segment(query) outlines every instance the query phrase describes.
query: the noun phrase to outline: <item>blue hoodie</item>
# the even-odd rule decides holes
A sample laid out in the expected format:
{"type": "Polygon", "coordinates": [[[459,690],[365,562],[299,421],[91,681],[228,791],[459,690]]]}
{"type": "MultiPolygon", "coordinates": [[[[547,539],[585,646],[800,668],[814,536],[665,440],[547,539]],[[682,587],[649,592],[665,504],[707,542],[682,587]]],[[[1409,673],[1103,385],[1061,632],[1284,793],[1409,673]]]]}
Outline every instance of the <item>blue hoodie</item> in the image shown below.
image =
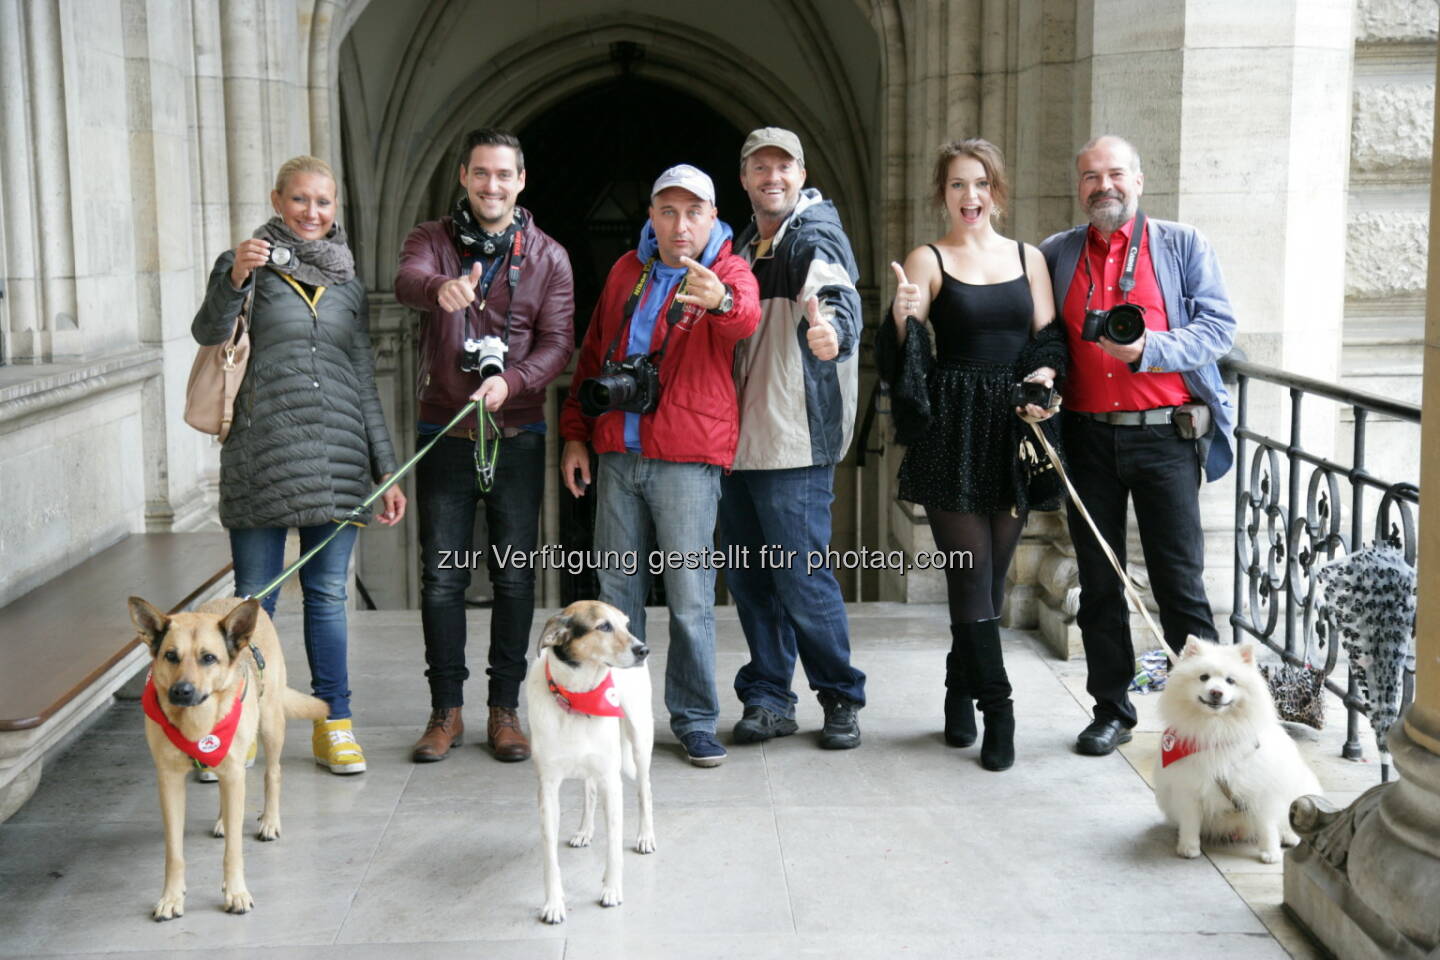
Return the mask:
{"type": "MultiPolygon", "coordinates": [[[[670,295],[687,273],[687,268],[666,266],[659,258],[658,241],[651,223],[647,218],[642,229],[636,255],[642,264],[655,257],[655,262],[640,301],[631,319],[630,331],[625,353],[627,357],[639,353],[648,353],[661,308],[669,301],[670,295]]],[[[724,244],[732,239],[733,233],[728,224],[717,219],[705,248],[698,260],[704,267],[712,266],[724,244]]],[[[627,450],[633,453],[642,453],[640,438],[640,414],[627,412],[625,416],[625,441],[627,450]]]]}

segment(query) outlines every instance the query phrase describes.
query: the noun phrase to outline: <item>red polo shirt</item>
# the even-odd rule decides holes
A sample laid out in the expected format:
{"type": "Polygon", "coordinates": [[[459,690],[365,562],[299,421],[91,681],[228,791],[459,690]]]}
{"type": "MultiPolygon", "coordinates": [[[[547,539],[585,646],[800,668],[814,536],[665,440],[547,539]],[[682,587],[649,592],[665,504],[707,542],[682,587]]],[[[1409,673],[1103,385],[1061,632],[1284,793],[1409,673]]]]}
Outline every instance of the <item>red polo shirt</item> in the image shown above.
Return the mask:
{"type": "MultiPolygon", "coordinates": [[[[1133,373],[1128,364],[1107,354],[1098,344],[1080,340],[1087,296],[1093,278],[1094,290],[1089,309],[1111,309],[1123,299],[1119,283],[1134,222],[1133,218],[1114,233],[1107,243],[1093,226],[1088,229],[1084,248],[1062,308],[1072,362],[1067,375],[1064,402],[1067,408],[1085,412],[1131,411],[1177,406],[1190,402],[1191,397],[1180,373],[1133,373]]],[[[1128,301],[1143,307],[1147,330],[1167,331],[1169,327],[1163,296],[1157,281],[1149,251],[1149,229],[1140,244],[1135,273],[1135,286],[1128,301]]]]}

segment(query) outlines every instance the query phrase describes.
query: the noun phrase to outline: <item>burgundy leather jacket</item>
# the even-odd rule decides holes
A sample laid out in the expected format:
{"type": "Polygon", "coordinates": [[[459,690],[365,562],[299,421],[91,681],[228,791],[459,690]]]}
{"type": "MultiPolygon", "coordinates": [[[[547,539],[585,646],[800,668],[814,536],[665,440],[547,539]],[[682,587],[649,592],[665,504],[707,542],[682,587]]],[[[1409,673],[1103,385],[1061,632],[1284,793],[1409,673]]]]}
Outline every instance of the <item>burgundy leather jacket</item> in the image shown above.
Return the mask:
{"type": "MultiPolygon", "coordinates": [[[[520,277],[512,306],[505,271],[497,272],[481,311],[481,297],[462,312],[445,312],[438,307],[438,290],[448,280],[461,277],[460,258],[452,238],[452,217],[418,224],[405,240],[394,285],[397,301],[422,313],[417,394],[421,421],[446,425],[480,385],[479,373],[462,372],[460,362],[465,336],[503,335],[507,310],[510,306],[510,333],[503,374],[510,394],[495,419],[501,427],[517,427],[544,420],[544,390],[566,367],[573,351],[573,281],[569,258],[563,247],[535,225],[527,210],[520,277]]],[[[461,425],[475,428],[475,417],[472,413],[461,425]]]]}

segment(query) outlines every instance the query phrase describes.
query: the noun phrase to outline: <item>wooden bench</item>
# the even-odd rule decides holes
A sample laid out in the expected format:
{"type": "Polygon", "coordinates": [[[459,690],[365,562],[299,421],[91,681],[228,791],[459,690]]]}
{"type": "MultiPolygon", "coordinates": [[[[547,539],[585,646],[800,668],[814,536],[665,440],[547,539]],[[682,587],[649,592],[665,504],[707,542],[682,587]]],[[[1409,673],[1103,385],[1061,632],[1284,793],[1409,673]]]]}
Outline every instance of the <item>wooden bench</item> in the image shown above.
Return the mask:
{"type": "Polygon", "coordinates": [[[0,651],[5,666],[0,671],[0,823],[18,810],[38,786],[44,755],[111,702],[114,694],[144,668],[150,660],[129,619],[126,598],[136,594],[173,614],[231,590],[229,539],[224,532],[132,535],[0,609],[0,651]]]}

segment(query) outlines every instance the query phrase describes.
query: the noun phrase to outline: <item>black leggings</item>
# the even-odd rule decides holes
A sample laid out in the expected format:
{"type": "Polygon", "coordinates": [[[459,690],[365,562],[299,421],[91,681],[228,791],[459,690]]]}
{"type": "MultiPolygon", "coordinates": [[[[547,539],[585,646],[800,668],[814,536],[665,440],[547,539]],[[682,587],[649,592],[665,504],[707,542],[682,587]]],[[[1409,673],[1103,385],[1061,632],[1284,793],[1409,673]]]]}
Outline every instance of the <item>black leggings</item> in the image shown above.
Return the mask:
{"type": "Polygon", "coordinates": [[[963,550],[970,555],[967,559],[948,558],[945,570],[950,617],[953,624],[974,622],[998,617],[1003,600],[1006,574],[1025,524],[1026,515],[1014,516],[1009,512],[990,514],[963,513],[926,508],[937,549],[946,554],[963,550]]]}

